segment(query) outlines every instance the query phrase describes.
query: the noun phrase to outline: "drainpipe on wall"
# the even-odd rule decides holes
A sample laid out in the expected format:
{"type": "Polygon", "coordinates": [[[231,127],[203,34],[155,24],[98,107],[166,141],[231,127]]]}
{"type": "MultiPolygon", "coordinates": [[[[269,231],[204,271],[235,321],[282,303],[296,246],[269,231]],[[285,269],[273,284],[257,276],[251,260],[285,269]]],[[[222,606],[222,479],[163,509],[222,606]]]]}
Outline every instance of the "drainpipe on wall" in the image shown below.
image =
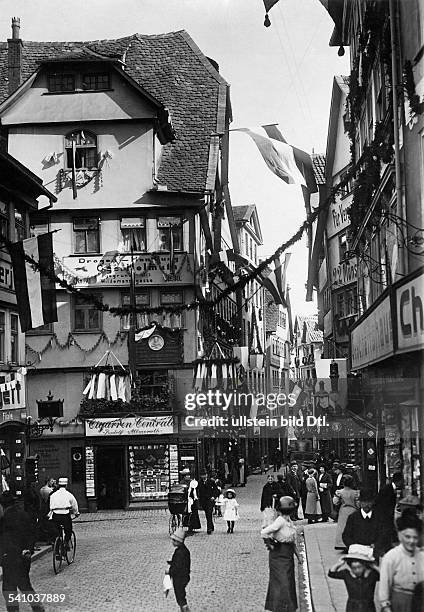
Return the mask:
{"type": "MultiPolygon", "coordinates": [[[[390,30],[391,54],[392,97],[393,115],[394,146],[395,150],[395,173],[396,189],[397,215],[402,219],[406,221],[406,209],[403,194],[400,153],[399,128],[398,97],[398,90],[399,86],[397,64],[398,55],[397,34],[397,30],[398,18],[395,0],[389,0],[390,30]]],[[[407,275],[407,265],[405,248],[403,249],[402,255],[399,259],[400,267],[400,275],[407,275]]]]}

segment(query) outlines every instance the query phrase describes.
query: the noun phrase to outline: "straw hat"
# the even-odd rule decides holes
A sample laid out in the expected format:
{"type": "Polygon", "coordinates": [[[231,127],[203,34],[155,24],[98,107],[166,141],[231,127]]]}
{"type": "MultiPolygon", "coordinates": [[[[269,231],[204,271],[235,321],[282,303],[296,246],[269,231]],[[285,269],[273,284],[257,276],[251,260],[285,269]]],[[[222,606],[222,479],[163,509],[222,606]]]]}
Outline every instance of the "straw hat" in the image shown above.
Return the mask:
{"type": "Polygon", "coordinates": [[[171,539],[181,543],[185,543],[184,542],[186,535],[186,533],[184,529],[180,527],[178,528],[177,528],[173,534],[170,535],[171,539]]]}
{"type": "Polygon", "coordinates": [[[290,496],[284,496],[280,498],[279,503],[281,509],[294,509],[296,506],[295,500],[290,496]]]}
{"type": "Polygon", "coordinates": [[[58,485],[61,486],[67,486],[68,484],[68,478],[64,477],[62,477],[58,479],[58,485]]]}
{"type": "Polygon", "coordinates": [[[228,490],[227,488],[226,495],[227,497],[228,495],[228,493],[232,493],[235,498],[236,496],[236,494],[234,490],[230,488],[228,490]]]}
{"type": "Polygon", "coordinates": [[[375,561],[373,554],[373,548],[369,546],[357,544],[353,544],[349,546],[348,553],[340,557],[345,560],[354,560],[371,563],[375,561]]]}

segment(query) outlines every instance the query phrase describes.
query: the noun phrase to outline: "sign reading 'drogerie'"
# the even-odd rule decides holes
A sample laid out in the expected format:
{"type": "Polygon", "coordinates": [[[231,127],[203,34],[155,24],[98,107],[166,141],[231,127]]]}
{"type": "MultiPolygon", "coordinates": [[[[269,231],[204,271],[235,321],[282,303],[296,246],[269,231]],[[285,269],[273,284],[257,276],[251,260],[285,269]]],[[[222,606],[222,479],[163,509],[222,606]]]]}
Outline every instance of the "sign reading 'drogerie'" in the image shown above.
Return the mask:
{"type": "Polygon", "coordinates": [[[157,417],[135,417],[113,418],[101,418],[89,419],[85,421],[85,434],[89,437],[106,437],[116,436],[151,435],[172,434],[174,429],[174,423],[173,416],[159,416],[157,417]]]}

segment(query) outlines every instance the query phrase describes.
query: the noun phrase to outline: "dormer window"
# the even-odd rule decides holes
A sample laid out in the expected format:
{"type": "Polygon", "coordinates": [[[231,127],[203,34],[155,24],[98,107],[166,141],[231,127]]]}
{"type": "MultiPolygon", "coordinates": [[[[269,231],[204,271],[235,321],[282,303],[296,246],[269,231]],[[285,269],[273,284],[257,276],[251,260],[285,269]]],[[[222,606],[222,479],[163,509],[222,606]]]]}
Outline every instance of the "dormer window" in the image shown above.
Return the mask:
{"type": "Polygon", "coordinates": [[[89,132],[82,130],[78,130],[67,134],[65,138],[65,158],[66,168],[69,169],[96,169],[98,165],[97,144],[97,139],[95,135],[89,132]]]}
{"type": "Polygon", "coordinates": [[[95,90],[105,90],[110,89],[110,77],[109,73],[96,73],[92,74],[82,74],[82,88],[84,91],[95,90]]]}
{"type": "Polygon", "coordinates": [[[75,77],[73,74],[59,73],[52,73],[48,75],[48,88],[49,92],[53,93],[64,92],[70,92],[75,91],[75,77]]]}

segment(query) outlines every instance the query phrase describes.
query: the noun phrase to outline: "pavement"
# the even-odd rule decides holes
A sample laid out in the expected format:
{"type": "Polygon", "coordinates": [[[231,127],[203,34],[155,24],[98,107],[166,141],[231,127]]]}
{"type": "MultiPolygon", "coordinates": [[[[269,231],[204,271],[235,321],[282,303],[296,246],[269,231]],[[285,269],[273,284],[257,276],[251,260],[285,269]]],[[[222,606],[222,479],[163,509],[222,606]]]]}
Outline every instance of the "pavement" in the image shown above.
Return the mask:
{"type": "MultiPolygon", "coordinates": [[[[32,584],[38,593],[63,594],[66,602],[60,604],[44,603],[46,612],[167,612],[178,610],[173,592],[166,599],[163,593],[162,582],[167,563],[173,552],[168,533],[169,512],[161,510],[124,512],[120,511],[81,515],[74,523],[77,539],[77,550],[74,564],[64,567],[59,575],[54,575],[51,554],[45,554],[34,563],[31,570],[32,584]]],[[[236,524],[234,534],[227,534],[225,520],[216,518],[214,534],[206,535],[204,512],[199,512],[203,529],[185,541],[191,553],[192,565],[191,579],[187,591],[191,612],[216,612],[221,609],[230,612],[263,612],[268,582],[268,554],[259,535],[261,520],[259,508],[261,490],[266,481],[266,475],[254,475],[249,477],[247,486],[236,488],[237,498],[240,504],[240,519],[236,524]]],[[[312,608],[307,600],[309,584],[304,572],[307,563],[297,566],[300,612],[311,612],[312,608]]],[[[20,611],[30,611],[29,604],[21,604],[20,611]]],[[[300,532],[299,545],[304,552],[303,536],[300,532]]]]}

